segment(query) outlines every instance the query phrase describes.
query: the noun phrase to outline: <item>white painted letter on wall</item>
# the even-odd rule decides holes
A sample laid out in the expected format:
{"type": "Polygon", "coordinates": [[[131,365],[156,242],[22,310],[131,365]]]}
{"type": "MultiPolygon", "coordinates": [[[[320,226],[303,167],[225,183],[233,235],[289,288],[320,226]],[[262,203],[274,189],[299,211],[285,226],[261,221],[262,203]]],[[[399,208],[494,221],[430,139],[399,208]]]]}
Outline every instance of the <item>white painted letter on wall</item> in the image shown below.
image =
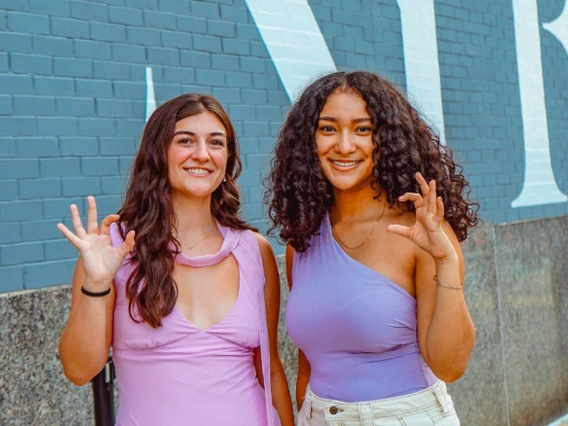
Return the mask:
{"type": "Polygon", "coordinates": [[[261,0],[246,0],[247,5],[257,26],[285,89],[292,103],[308,83],[323,74],[337,70],[328,48],[307,0],[281,0],[277,2],[261,0]]]}
{"type": "MultiPolygon", "coordinates": [[[[525,149],[525,173],[523,185],[520,195],[511,203],[511,207],[521,207],[563,202],[568,201],[568,197],[560,191],[556,183],[552,169],[544,91],[538,12],[536,0],[513,0],[513,8],[520,95],[525,149]]],[[[547,29],[556,35],[560,33],[554,23],[550,23],[547,29]]],[[[562,15],[566,13],[566,7],[562,15]]]]}
{"type": "Polygon", "coordinates": [[[156,103],[155,98],[153,78],[152,69],[151,67],[145,67],[146,91],[146,104],[145,121],[147,122],[153,112],[156,108],[156,103]]]}
{"type": "Polygon", "coordinates": [[[438,130],[441,143],[445,143],[445,133],[441,89],[434,4],[434,0],[397,0],[400,9],[407,90],[410,99],[415,101],[424,118],[438,130]]]}

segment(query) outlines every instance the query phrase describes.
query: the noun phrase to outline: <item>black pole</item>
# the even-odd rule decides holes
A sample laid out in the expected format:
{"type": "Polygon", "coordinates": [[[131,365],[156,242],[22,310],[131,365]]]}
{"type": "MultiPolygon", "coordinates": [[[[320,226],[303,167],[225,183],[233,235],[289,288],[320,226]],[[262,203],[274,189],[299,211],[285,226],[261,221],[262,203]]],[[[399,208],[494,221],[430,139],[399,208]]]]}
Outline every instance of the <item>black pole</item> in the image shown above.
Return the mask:
{"type": "Polygon", "coordinates": [[[93,393],[95,421],[95,426],[114,426],[115,422],[114,393],[114,367],[111,356],[109,357],[105,367],[91,380],[93,393]]]}

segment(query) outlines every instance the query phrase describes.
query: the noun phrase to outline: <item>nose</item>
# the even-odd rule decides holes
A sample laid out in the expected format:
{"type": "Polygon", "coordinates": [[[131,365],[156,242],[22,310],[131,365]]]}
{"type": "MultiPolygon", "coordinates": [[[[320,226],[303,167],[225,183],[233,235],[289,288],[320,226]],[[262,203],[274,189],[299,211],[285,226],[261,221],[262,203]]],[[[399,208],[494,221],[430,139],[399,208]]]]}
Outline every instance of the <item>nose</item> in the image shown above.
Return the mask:
{"type": "Polygon", "coordinates": [[[349,132],[346,130],[339,134],[339,137],[335,145],[335,149],[337,153],[342,154],[348,154],[354,152],[355,148],[355,144],[352,143],[349,132]]]}
{"type": "Polygon", "coordinates": [[[206,161],[209,159],[209,155],[206,142],[200,140],[199,142],[195,144],[193,155],[194,158],[201,161],[206,161]]]}

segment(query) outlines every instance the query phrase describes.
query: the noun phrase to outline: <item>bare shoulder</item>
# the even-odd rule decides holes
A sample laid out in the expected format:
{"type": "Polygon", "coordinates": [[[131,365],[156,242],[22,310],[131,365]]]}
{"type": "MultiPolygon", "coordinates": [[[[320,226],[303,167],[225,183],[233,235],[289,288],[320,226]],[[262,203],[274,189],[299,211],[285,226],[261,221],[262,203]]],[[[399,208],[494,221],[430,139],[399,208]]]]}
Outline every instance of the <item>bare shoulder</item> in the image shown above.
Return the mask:
{"type": "Polygon", "coordinates": [[[257,232],[254,232],[255,237],[259,246],[261,253],[264,257],[265,254],[269,255],[274,253],[271,246],[267,238],[261,234],[257,232]]]}
{"type": "Polygon", "coordinates": [[[444,232],[455,246],[459,245],[459,241],[453,229],[450,224],[447,220],[443,220],[442,228],[444,232]]]}
{"type": "MultiPolygon", "coordinates": [[[[405,259],[405,263],[410,261],[418,256],[422,250],[414,243],[408,239],[397,234],[386,231],[389,225],[399,225],[407,227],[412,227],[416,221],[416,216],[414,212],[403,210],[399,208],[393,208],[385,215],[383,227],[385,231],[379,244],[375,249],[389,258],[391,262],[396,259],[405,259]]],[[[394,263],[400,263],[398,261],[394,263]]]]}
{"type": "Polygon", "coordinates": [[[285,256],[286,254],[286,259],[290,261],[291,262],[293,258],[295,251],[293,247],[289,244],[287,244],[286,249],[285,256]]]}
{"type": "Polygon", "coordinates": [[[274,252],[270,243],[267,238],[259,233],[254,232],[259,248],[263,265],[265,269],[268,267],[272,268],[276,268],[276,260],[274,252]]]}
{"type": "Polygon", "coordinates": [[[395,206],[387,209],[383,220],[388,224],[399,224],[405,226],[412,226],[416,220],[416,216],[414,212],[405,210],[401,208],[395,206]]]}

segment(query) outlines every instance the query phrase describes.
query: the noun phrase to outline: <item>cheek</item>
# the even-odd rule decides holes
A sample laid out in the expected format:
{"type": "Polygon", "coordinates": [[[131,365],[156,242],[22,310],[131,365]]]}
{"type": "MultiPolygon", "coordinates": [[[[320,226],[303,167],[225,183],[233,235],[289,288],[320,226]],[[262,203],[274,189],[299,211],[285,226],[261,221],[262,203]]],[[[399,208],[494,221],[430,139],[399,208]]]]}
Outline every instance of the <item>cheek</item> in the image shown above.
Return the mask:
{"type": "Polygon", "coordinates": [[[317,154],[320,159],[326,154],[329,149],[329,143],[327,144],[325,143],[326,141],[316,137],[316,150],[317,154]]]}
{"type": "Polygon", "coordinates": [[[228,156],[227,151],[215,151],[211,153],[211,157],[214,162],[218,168],[219,167],[225,169],[227,165],[228,160],[228,156]]]}
{"type": "Polygon", "coordinates": [[[186,155],[187,157],[187,151],[182,148],[177,147],[174,145],[168,149],[167,154],[167,161],[169,165],[173,165],[174,166],[179,163],[183,161],[184,161],[186,155]]]}

